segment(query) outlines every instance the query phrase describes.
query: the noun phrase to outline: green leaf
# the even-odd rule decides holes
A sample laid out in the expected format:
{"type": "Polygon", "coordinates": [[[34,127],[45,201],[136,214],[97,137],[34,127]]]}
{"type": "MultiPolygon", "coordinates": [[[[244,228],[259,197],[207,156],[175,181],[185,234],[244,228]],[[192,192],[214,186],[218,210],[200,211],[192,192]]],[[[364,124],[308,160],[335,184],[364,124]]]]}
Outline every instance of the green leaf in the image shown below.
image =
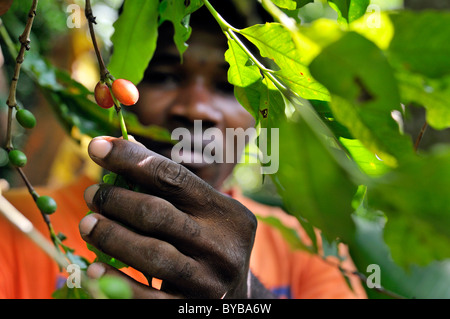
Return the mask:
{"type": "Polygon", "coordinates": [[[56,290],[52,293],[52,298],[57,299],[91,299],[91,296],[82,288],[69,288],[65,283],[62,287],[56,290]]]}
{"type": "Polygon", "coordinates": [[[377,179],[374,184],[368,186],[368,200],[369,206],[383,211],[388,219],[386,226],[385,240],[391,249],[394,260],[400,265],[406,267],[412,264],[426,265],[435,260],[443,260],[450,257],[450,197],[448,193],[450,186],[450,147],[436,148],[433,152],[422,157],[418,157],[377,179]]]}
{"type": "Polygon", "coordinates": [[[228,81],[235,86],[244,87],[251,85],[259,81],[262,77],[258,67],[251,61],[249,57],[241,47],[237,44],[235,40],[229,39],[228,43],[229,49],[225,53],[225,60],[229,63],[230,67],[228,71],[228,81]]]}
{"type": "Polygon", "coordinates": [[[396,75],[400,90],[401,97],[404,104],[414,103],[424,107],[427,111],[426,116],[428,124],[436,130],[442,130],[450,127],[450,107],[449,103],[450,99],[450,86],[447,84],[441,85],[440,80],[432,80],[428,79],[423,76],[409,72],[404,72],[400,71],[396,75]]]}
{"type": "Polygon", "coordinates": [[[366,148],[359,140],[355,139],[347,139],[343,137],[340,137],[339,140],[341,143],[347,150],[354,161],[356,162],[363,172],[370,176],[380,176],[384,174],[391,169],[385,163],[366,148]]]}
{"type": "Polygon", "coordinates": [[[159,1],[125,1],[123,12],[114,25],[115,31],[111,39],[114,46],[114,50],[109,63],[108,68],[111,74],[116,78],[122,78],[127,79],[137,85],[142,79],[145,71],[154,53],[156,47],[158,32],[158,11],[159,1]]]}
{"type": "Polygon", "coordinates": [[[235,96],[242,106],[257,120],[259,111],[259,98],[260,100],[259,88],[261,84],[262,77],[258,67],[252,63],[248,56],[240,46],[233,39],[229,39],[228,44],[229,49],[225,53],[225,60],[229,63],[230,67],[228,71],[228,81],[235,86],[235,96]]]}
{"type": "Polygon", "coordinates": [[[274,73],[283,83],[289,87],[300,96],[305,99],[324,100],[329,100],[329,94],[325,87],[313,79],[308,68],[305,64],[308,61],[303,58],[302,53],[297,50],[289,32],[281,25],[277,23],[267,23],[264,25],[257,25],[241,30],[240,33],[246,37],[251,42],[258,47],[262,56],[271,59],[280,69],[274,73]]]}
{"type": "Polygon", "coordinates": [[[294,10],[297,8],[297,4],[296,1],[292,0],[271,0],[274,4],[281,8],[287,9],[290,10],[294,10]]]}
{"type": "Polygon", "coordinates": [[[328,2],[331,7],[338,13],[338,21],[346,23],[351,23],[364,15],[370,3],[370,0],[329,0],[328,2]]]}
{"type": "Polygon", "coordinates": [[[310,252],[314,252],[314,248],[304,243],[300,237],[297,231],[284,225],[278,218],[271,216],[266,216],[256,215],[258,220],[271,226],[278,230],[282,235],[283,237],[288,243],[292,249],[296,249],[303,250],[310,252]]]}
{"type": "Polygon", "coordinates": [[[286,121],[279,123],[280,131],[280,137],[279,156],[281,160],[278,172],[273,175],[274,182],[278,187],[279,193],[288,211],[300,220],[305,219],[315,227],[321,230],[330,242],[338,238],[347,241],[352,240],[354,226],[351,217],[353,210],[351,203],[357,188],[348,172],[341,166],[331,154],[334,150],[326,147],[325,140],[321,140],[317,136],[301,118],[297,121],[286,121]]]}
{"type": "Polygon", "coordinates": [[[179,52],[181,57],[182,57],[188,46],[186,42],[189,38],[193,29],[189,25],[190,14],[200,8],[204,3],[200,0],[181,1],[179,0],[162,0],[160,6],[160,24],[165,21],[169,21],[173,24],[174,28],[174,41],[177,48],[179,52]],[[189,3],[188,7],[185,3],[189,3]]]}
{"type": "Polygon", "coordinates": [[[315,78],[325,85],[332,94],[331,108],[336,119],[348,128],[352,135],[356,138],[372,152],[384,160],[387,165],[396,166],[398,162],[413,155],[412,143],[410,137],[402,134],[398,125],[392,117],[391,113],[395,110],[401,112],[400,98],[395,77],[391,68],[381,50],[374,44],[359,34],[351,32],[323,50],[321,54],[312,62],[310,69],[315,78]]]}
{"type": "Polygon", "coordinates": [[[89,250],[95,253],[96,257],[95,261],[105,263],[109,265],[118,269],[119,269],[127,267],[129,266],[122,262],[117,259],[110,256],[106,254],[90,244],[86,243],[89,250]]]}
{"type": "Polygon", "coordinates": [[[260,94],[261,80],[253,84],[245,87],[234,86],[234,93],[237,100],[255,119],[257,122],[259,119],[259,108],[260,94]]]}
{"type": "MultiPolygon", "coordinates": [[[[370,221],[361,217],[354,217],[356,228],[355,242],[350,247],[350,251],[352,259],[360,272],[368,276],[372,274],[368,272],[368,265],[376,265],[380,267],[380,283],[384,289],[406,298],[446,299],[450,298],[450,278],[448,274],[450,267],[450,260],[439,262],[433,262],[425,267],[420,267],[413,264],[408,271],[396,264],[392,259],[389,248],[385,243],[383,239],[383,224],[377,221],[370,221]]],[[[369,297],[373,299],[380,298],[388,298],[388,296],[379,292],[374,289],[366,289],[369,297]]],[[[402,239],[401,243],[405,243],[406,239],[402,239]]]]}
{"type": "Polygon", "coordinates": [[[261,152],[261,164],[263,168],[263,174],[272,174],[277,171],[279,166],[278,147],[279,140],[278,131],[279,123],[286,121],[285,110],[285,103],[282,95],[269,79],[265,78],[262,82],[262,84],[259,89],[260,96],[259,113],[258,122],[261,128],[261,130],[257,140],[258,146],[261,152]]]}
{"type": "Polygon", "coordinates": [[[315,1],[313,0],[295,0],[295,1],[297,4],[297,8],[301,8],[306,5],[310,3],[312,3],[315,1]]]}
{"type": "Polygon", "coordinates": [[[88,260],[82,256],[76,255],[69,251],[67,251],[65,255],[69,259],[70,263],[79,265],[81,270],[86,270],[90,264],[88,260]]]}
{"type": "Polygon", "coordinates": [[[334,134],[338,138],[343,137],[347,139],[353,139],[353,137],[347,128],[337,121],[332,113],[331,108],[329,102],[325,101],[313,100],[308,101],[318,114],[322,120],[334,134]]]}
{"type": "Polygon", "coordinates": [[[395,29],[395,33],[388,51],[389,56],[392,62],[401,68],[422,74],[432,78],[440,77],[450,73],[450,43],[448,37],[450,30],[450,13],[447,11],[434,11],[412,12],[405,11],[398,14],[392,14],[390,17],[393,23],[395,29]]]}
{"type": "Polygon", "coordinates": [[[281,94],[268,79],[263,79],[259,69],[250,59],[243,49],[233,39],[229,39],[228,44],[229,48],[225,54],[225,60],[229,63],[230,67],[228,71],[228,81],[235,86],[235,94],[238,101],[252,114],[255,119],[257,124],[261,123],[261,127],[268,128],[272,127],[271,121],[276,120],[278,121],[280,117],[284,117],[285,111],[285,104],[281,94]]]}
{"type": "Polygon", "coordinates": [[[273,128],[277,128],[280,122],[286,121],[285,110],[285,103],[282,95],[278,89],[274,86],[272,82],[266,78],[262,82],[262,84],[259,89],[260,94],[259,109],[259,122],[262,128],[272,129],[273,128]]]}

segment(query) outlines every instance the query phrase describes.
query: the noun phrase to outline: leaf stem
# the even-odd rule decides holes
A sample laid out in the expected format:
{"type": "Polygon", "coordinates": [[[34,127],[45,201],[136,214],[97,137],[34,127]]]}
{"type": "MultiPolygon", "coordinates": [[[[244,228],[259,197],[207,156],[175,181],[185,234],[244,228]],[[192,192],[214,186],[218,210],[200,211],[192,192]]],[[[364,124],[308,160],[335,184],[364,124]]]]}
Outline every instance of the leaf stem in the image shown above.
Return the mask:
{"type": "Polygon", "coordinates": [[[230,25],[215,9],[209,2],[208,0],[202,0],[205,5],[217,22],[224,32],[229,30],[238,31],[240,31],[239,30],[230,25]]]}
{"type": "Polygon", "coordinates": [[[114,102],[114,107],[117,114],[119,118],[119,124],[121,129],[122,137],[123,139],[128,140],[128,135],[126,126],[123,114],[121,105],[120,103],[114,95],[112,91],[112,82],[111,78],[107,78],[105,82],[109,89],[111,93],[111,96],[114,102]]]}
{"type": "Polygon", "coordinates": [[[300,39],[298,35],[298,29],[296,21],[287,15],[275,5],[272,1],[268,0],[261,0],[262,5],[266,11],[267,11],[281,24],[289,31],[294,42],[298,49],[300,46],[300,39]]]}
{"type": "Polygon", "coordinates": [[[242,31],[236,28],[235,28],[228,23],[213,7],[208,0],[203,0],[205,5],[221,27],[223,31],[227,38],[235,41],[239,46],[248,56],[255,65],[259,68],[263,75],[270,79],[275,86],[286,96],[297,95],[280,82],[278,78],[274,75],[274,71],[266,67],[256,58],[242,41],[236,34],[242,31]]]}
{"type": "Polygon", "coordinates": [[[120,108],[117,112],[117,113],[119,117],[119,121],[121,129],[123,139],[128,140],[128,135],[127,131],[123,114],[120,108]]]}

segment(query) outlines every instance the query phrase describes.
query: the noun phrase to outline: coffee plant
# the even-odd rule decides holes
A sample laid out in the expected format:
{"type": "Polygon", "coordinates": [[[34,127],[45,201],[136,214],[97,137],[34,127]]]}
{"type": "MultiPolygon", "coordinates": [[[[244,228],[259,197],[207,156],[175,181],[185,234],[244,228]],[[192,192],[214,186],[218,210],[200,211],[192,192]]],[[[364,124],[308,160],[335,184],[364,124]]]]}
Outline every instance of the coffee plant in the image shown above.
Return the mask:
{"type": "MultiPolygon", "coordinates": [[[[297,218],[310,237],[312,245],[304,243],[275,218],[259,218],[279,229],[294,247],[327,257],[333,255],[339,258],[338,243],[346,243],[362,280],[366,280],[368,266],[379,265],[382,288],[366,288],[370,298],[450,298],[448,270],[450,266],[450,90],[450,12],[443,10],[412,11],[405,9],[385,11],[368,0],[331,0],[327,1],[287,0],[235,1],[242,14],[250,16],[252,6],[261,6],[271,19],[265,23],[239,28],[230,24],[208,0],[125,1],[111,38],[114,48],[112,53],[101,52],[96,39],[95,16],[89,0],[84,1],[84,8],[99,69],[99,81],[93,92],[48,61],[42,54],[28,52],[34,17],[39,11],[38,0],[28,1],[31,7],[18,47],[11,38],[7,23],[1,24],[2,48],[16,59],[8,101],[8,124],[4,149],[9,155],[9,162],[22,177],[49,227],[51,239],[69,261],[87,267],[88,261],[63,244],[64,237],[52,228],[49,214],[58,213],[56,203],[50,197],[37,195],[21,168],[27,164],[26,155],[12,144],[11,125],[14,113],[18,123],[30,131],[37,123],[32,113],[17,102],[15,97],[21,71],[27,74],[51,104],[56,116],[70,134],[75,126],[84,136],[114,135],[119,129],[125,139],[129,132],[155,139],[170,140],[169,132],[157,127],[144,127],[123,105],[132,107],[140,96],[135,86],[140,82],[157,46],[158,28],[163,21],[172,22],[174,29],[173,40],[182,58],[192,31],[188,17],[203,6],[210,12],[229,44],[224,58],[229,65],[228,77],[238,101],[255,119],[257,128],[279,128],[279,171],[264,178],[276,187],[275,202],[297,218]],[[318,15],[305,23],[305,10],[315,5],[330,8],[333,18],[318,15]],[[441,138],[422,147],[427,134],[438,134],[441,138]],[[322,231],[323,250],[319,248],[314,227],[322,231]],[[419,114],[425,114],[419,126],[407,126],[419,114]],[[108,54],[107,65],[101,55],[108,54]]],[[[115,174],[107,174],[103,181],[127,188],[134,187],[115,174]]],[[[99,259],[119,268],[124,265],[92,247],[99,259]]],[[[5,17],[14,13],[7,11],[12,2],[5,1],[0,8],[5,17]]],[[[75,297],[59,290],[54,297],[75,297]]],[[[106,296],[124,295],[113,291],[106,296]]],[[[349,274],[340,268],[344,277],[349,274]]]]}

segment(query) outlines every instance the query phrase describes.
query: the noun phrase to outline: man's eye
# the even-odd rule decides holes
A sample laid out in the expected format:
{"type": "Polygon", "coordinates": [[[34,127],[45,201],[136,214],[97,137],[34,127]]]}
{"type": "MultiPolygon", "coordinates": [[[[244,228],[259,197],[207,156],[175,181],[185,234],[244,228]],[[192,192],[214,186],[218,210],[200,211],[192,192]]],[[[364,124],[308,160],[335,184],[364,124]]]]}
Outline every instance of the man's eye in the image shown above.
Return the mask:
{"type": "Polygon", "coordinates": [[[144,77],[143,81],[149,84],[156,85],[158,85],[168,87],[176,86],[180,84],[181,80],[180,76],[175,73],[165,72],[147,72],[144,77]]]}
{"type": "Polygon", "coordinates": [[[227,81],[223,81],[221,82],[217,82],[215,86],[218,91],[225,94],[233,94],[234,92],[234,86],[228,82],[227,81]]]}

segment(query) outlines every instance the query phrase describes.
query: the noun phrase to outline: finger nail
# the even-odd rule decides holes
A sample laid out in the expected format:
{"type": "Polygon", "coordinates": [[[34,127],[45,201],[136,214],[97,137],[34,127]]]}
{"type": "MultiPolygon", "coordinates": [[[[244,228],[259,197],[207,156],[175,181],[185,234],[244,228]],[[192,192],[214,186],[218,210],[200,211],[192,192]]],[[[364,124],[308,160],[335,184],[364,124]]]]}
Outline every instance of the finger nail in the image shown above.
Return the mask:
{"type": "Polygon", "coordinates": [[[104,266],[102,264],[98,263],[93,263],[87,268],[86,273],[88,276],[89,277],[93,279],[97,279],[103,276],[106,270],[104,266]]]}
{"type": "Polygon", "coordinates": [[[79,229],[82,236],[86,236],[90,234],[95,226],[97,224],[98,220],[95,216],[91,214],[92,215],[88,215],[81,220],[79,225],[79,229]]]}
{"type": "Polygon", "coordinates": [[[112,143],[107,140],[103,138],[94,138],[91,142],[89,146],[89,152],[91,156],[101,159],[105,158],[108,155],[112,148],[112,143]]]}
{"type": "Polygon", "coordinates": [[[93,202],[93,199],[99,188],[99,187],[98,183],[87,188],[84,193],[84,198],[86,203],[89,207],[89,209],[93,202]]]}

